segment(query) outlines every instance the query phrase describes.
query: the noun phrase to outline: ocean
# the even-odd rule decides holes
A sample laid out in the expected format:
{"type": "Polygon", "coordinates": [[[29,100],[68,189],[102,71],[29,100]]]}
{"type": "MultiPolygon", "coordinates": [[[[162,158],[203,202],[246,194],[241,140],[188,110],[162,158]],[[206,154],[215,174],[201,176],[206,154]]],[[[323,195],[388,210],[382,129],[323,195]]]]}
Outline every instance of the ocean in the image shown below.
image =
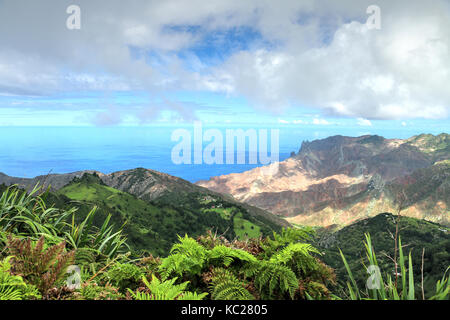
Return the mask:
{"type": "MultiPolygon", "coordinates": [[[[172,160],[171,151],[178,142],[171,141],[172,132],[181,127],[167,126],[143,126],[141,127],[0,127],[0,171],[10,176],[29,177],[51,173],[65,173],[83,170],[95,170],[105,173],[141,167],[155,170],[186,179],[191,182],[208,179],[214,176],[246,171],[261,165],[248,163],[248,155],[245,164],[175,164],[172,160]]],[[[320,130],[316,128],[297,127],[268,128],[269,137],[271,129],[279,129],[279,157],[280,161],[289,157],[292,151],[297,152],[305,139],[310,141],[336,134],[350,135],[354,136],[362,134],[351,128],[328,128],[320,130]]],[[[407,138],[415,133],[394,131],[392,132],[383,132],[385,137],[407,138]]],[[[185,126],[184,128],[193,132],[193,126],[185,126]]],[[[219,128],[225,138],[225,128],[219,128]]],[[[204,147],[211,142],[202,142],[204,147]]]]}

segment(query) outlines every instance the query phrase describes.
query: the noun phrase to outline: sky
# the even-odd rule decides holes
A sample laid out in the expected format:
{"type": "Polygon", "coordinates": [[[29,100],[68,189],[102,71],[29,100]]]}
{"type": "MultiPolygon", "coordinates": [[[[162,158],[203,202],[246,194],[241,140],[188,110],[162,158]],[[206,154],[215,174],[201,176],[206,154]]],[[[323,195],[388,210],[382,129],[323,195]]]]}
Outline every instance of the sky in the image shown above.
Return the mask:
{"type": "Polygon", "coordinates": [[[380,132],[384,128],[422,132],[449,132],[450,90],[450,0],[414,1],[336,0],[203,0],[127,1],[57,0],[0,0],[0,126],[125,126],[180,125],[201,121],[209,125],[283,126],[312,128],[337,127],[354,127],[354,134],[380,132]],[[71,4],[80,7],[80,29],[67,29],[67,20],[72,16],[66,10],[71,4]],[[373,14],[366,9],[375,4],[380,10],[379,28],[369,28],[366,22],[373,14]]]}

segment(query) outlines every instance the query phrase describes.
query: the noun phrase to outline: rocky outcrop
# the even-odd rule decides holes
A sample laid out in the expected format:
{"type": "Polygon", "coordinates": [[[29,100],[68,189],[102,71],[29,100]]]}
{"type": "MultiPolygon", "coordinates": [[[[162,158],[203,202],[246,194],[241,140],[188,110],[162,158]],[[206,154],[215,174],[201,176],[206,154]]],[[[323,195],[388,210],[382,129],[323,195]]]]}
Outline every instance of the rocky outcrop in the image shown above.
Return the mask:
{"type": "Polygon", "coordinates": [[[80,178],[86,173],[96,173],[101,176],[104,174],[96,171],[90,170],[85,170],[71,173],[63,174],[53,174],[38,176],[34,178],[24,178],[12,177],[7,175],[3,173],[0,173],[0,184],[11,185],[15,184],[24,189],[28,190],[32,190],[36,186],[47,188],[51,188],[53,190],[57,190],[63,187],[71,182],[75,178],[80,178]]]}
{"type": "MultiPolygon", "coordinates": [[[[416,195],[410,193],[410,197],[421,198],[407,207],[405,212],[414,217],[426,218],[441,223],[450,223],[449,204],[441,199],[450,198],[447,188],[439,201],[436,197],[416,196],[425,193],[412,177],[421,170],[430,169],[426,175],[431,175],[433,165],[450,158],[450,137],[447,133],[436,136],[430,135],[419,135],[406,140],[384,138],[376,135],[356,137],[333,136],[322,140],[304,141],[299,152],[278,164],[278,170],[269,170],[269,167],[260,167],[243,173],[214,177],[207,181],[200,181],[196,184],[216,191],[232,195],[237,199],[285,217],[292,223],[320,225],[347,224],[363,217],[372,216],[382,212],[395,211],[398,205],[397,197],[403,189],[415,189],[416,195]]],[[[442,189],[449,181],[443,178],[428,193],[442,193],[442,189]]],[[[441,166],[441,171],[449,171],[448,166],[441,166]]]]}

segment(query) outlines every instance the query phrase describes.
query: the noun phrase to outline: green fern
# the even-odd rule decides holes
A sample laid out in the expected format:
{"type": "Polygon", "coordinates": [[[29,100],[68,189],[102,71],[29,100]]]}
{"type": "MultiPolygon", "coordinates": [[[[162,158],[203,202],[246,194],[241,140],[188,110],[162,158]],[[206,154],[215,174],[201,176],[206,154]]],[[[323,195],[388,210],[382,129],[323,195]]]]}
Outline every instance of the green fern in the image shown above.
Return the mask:
{"type": "Polygon", "coordinates": [[[196,240],[185,235],[185,237],[182,237],[178,236],[179,242],[179,243],[174,244],[171,250],[172,255],[173,254],[183,254],[194,258],[199,259],[205,258],[207,249],[206,249],[196,241],[196,240]]]}
{"type": "Polygon", "coordinates": [[[18,300],[33,299],[37,299],[41,297],[39,293],[35,287],[31,285],[26,284],[21,276],[10,275],[11,264],[9,262],[12,257],[8,257],[0,262],[0,300],[18,300]]]}
{"type": "Polygon", "coordinates": [[[207,293],[203,293],[199,294],[194,292],[185,292],[178,296],[177,300],[202,300],[209,294],[207,293]]]}
{"type": "Polygon", "coordinates": [[[273,231],[273,239],[267,238],[263,244],[263,248],[269,256],[279,249],[289,244],[296,243],[302,241],[309,241],[314,233],[313,229],[309,227],[304,227],[300,228],[283,228],[280,234],[273,231]]]}
{"type": "Polygon", "coordinates": [[[283,298],[284,294],[287,292],[292,300],[294,298],[295,292],[298,288],[298,281],[297,277],[291,268],[280,264],[266,261],[261,261],[256,268],[252,268],[247,275],[256,277],[254,279],[255,284],[260,291],[263,299],[272,299],[276,294],[276,298],[283,298]]]}
{"type": "Polygon", "coordinates": [[[35,285],[44,296],[50,288],[51,288],[66,277],[67,268],[74,262],[74,251],[69,252],[65,252],[65,242],[49,247],[45,249],[45,241],[43,236],[33,245],[31,239],[14,239],[9,236],[7,247],[9,252],[12,257],[13,273],[22,275],[27,282],[35,285]]]}
{"type": "Polygon", "coordinates": [[[233,262],[238,261],[245,263],[252,263],[256,262],[256,258],[249,253],[243,250],[230,248],[223,245],[218,245],[213,248],[209,253],[209,261],[213,263],[214,262],[219,262],[219,264],[229,267],[233,262]]]}
{"type": "Polygon", "coordinates": [[[225,269],[218,268],[214,270],[214,276],[210,285],[211,294],[211,298],[215,300],[254,300],[254,296],[250,292],[244,288],[242,281],[237,278],[229,271],[225,269]]]}
{"type": "Polygon", "coordinates": [[[207,293],[198,294],[194,293],[185,291],[186,288],[189,282],[185,282],[180,284],[175,284],[177,278],[175,278],[161,282],[158,278],[152,275],[152,279],[150,283],[144,276],[142,280],[147,287],[150,292],[134,292],[130,289],[127,290],[135,300],[201,300],[209,294],[207,293]]]}
{"type": "Polygon", "coordinates": [[[172,275],[182,276],[185,272],[191,275],[199,275],[201,272],[204,266],[208,256],[208,250],[195,241],[194,239],[190,238],[186,235],[185,237],[179,237],[180,242],[174,245],[171,250],[171,255],[164,259],[159,267],[159,271],[164,279],[168,279],[172,275]]]}
{"type": "Polygon", "coordinates": [[[183,274],[188,274],[193,275],[200,274],[204,264],[205,260],[204,258],[200,259],[196,259],[192,257],[187,256],[183,254],[173,254],[163,259],[161,264],[158,269],[163,279],[167,279],[173,275],[179,276],[183,276],[183,274]]]}
{"type": "Polygon", "coordinates": [[[305,274],[309,271],[317,268],[317,260],[310,254],[321,254],[318,250],[311,245],[306,243],[292,243],[275,254],[270,258],[269,262],[283,265],[292,267],[294,269],[301,271],[305,274]]]}

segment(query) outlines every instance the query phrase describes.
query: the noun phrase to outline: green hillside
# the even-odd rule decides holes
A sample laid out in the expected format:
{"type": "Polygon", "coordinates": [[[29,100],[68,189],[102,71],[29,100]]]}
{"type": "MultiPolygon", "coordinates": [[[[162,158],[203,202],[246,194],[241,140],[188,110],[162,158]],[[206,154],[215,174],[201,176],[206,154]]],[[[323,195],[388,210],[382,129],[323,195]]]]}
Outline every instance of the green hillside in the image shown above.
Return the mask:
{"type": "Polygon", "coordinates": [[[450,135],[446,133],[443,133],[435,136],[431,134],[423,134],[412,137],[408,139],[407,143],[418,148],[421,151],[433,156],[434,161],[440,161],[438,160],[448,159],[450,152],[450,135]]]}
{"type": "MultiPolygon", "coordinates": [[[[340,255],[339,248],[343,252],[360,287],[365,287],[365,283],[368,278],[368,274],[362,264],[366,262],[365,250],[361,243],[365,240],[364,233],[370,233],[381,270],[391,270],[394,274],[394,266],[392,262],[387,256],[394,257],[394,239],[397,217],[389,213],[383,213],[371,218],[365,219],[337,231],[318,229],[316,243],[325,253],[322,258],[325,263],[335,269],[338,281],[338,287],[342,288],[349,279],[340,255]]],[[[449,266],[450,258],[450,229],[441,225],[418,219],[406,217],[399,217],[399,233],[405,254],[411,252],[414,270],[414,278],[421,279],[422,250],[424,247],[424,286],[426,292],[433,292],[436,281],[440,279],[449,266]]],[[[419,286],[416,291],[420,292],[421,288],[419,286]]]]}
{"type": "Polygon", "coordinates": [[[189,197],[180,197],[175,201],[148,201],[141,200],[130,194],[105,185],[96,175],[86,174],[81,178],[76,178],[71,183],[54,193],[49,193],[46,198],[57,207],[66,208],[74,206],[78,208],[76,217],[78,222],[82,221],[94,205],[98,207],[94,223],[99,226],[103,223],[108,214],[112,214],[112,221],[117,228],[124,225],[124,231],[128,239],[128,243],[133,251],[146,251],[156,255],[165,255],[179,235],[197,236],[203,234],[208,230],[222,234],[230,240],[236,237],[242,239],[271,233],[274,229],[268,224],[257,220],[248,214],[246,209],[209,195],[195,194],[189,194],[189,197]]]}

